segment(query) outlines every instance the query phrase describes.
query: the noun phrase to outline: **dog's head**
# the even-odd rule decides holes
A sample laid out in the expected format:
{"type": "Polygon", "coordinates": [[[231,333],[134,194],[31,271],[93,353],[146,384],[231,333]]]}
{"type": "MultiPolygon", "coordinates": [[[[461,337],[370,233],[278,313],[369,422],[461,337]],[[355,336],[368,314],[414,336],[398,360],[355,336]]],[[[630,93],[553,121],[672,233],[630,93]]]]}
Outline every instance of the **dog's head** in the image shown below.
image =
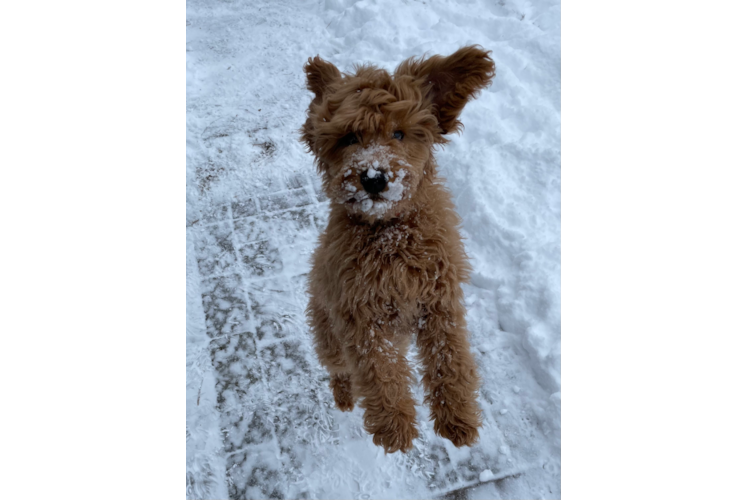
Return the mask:
{"type": "Polygon", "coordinates": [[[494,65],[487,52],[473,46],[463,48],[448,57],[412,58],[402,63],[393,74],[371,66],[358,66],[353,74],[343,74],[332,64],[317,57],[311,58],[305,66],[308,89],[316,94],[309,108],[307,120],[302,129],[302,139],[316,158],[316,165],[322,176],[324,188],[332,203],[344,206],[349,212],[370,223],[391,218],[405,211],[424,180],[435,174],[431,158],[433,145],[447,143],[443,135],[457,131],[462,125],[457,118],[467,102],[488,85],[494,73],[494,65]]]}

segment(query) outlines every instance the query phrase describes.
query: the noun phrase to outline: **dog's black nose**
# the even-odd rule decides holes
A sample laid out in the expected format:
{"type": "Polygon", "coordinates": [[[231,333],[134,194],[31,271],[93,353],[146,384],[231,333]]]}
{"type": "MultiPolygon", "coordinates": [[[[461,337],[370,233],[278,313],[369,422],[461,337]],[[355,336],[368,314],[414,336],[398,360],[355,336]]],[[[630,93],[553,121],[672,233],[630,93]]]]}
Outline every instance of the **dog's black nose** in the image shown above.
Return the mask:
{"type": "Polygon", "coordinates": [[[373,194],[379,193],[385,189],[387,185],[387,180],[384,173],[370,168],[366,171],[362,172],[360,177],[363,187],[368,193],[373,194]],[[373,173],[373,177],[368,176],[373,173]]]}

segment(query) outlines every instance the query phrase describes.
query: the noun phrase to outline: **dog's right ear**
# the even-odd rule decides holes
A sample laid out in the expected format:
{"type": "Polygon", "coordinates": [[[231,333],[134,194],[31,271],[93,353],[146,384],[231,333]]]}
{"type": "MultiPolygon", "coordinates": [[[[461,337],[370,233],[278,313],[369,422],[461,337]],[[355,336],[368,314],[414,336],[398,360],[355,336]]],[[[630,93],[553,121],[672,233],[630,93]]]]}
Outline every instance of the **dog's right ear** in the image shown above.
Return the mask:
{"type": "Polygon", "coordinates": [[[395,75],[412,75],[422,86],[427,100],[431,102],[443,134],[451,133],[460,129],[462,125],[458,118],[466,103],[477,95],[481,89],[488,87],[494,75],[495,67],[493,60],[489,57],[490,53],[477,46],[464,47],[447,57],[435,55],[429,58],[411,58],[403,62],[396,70],[395,75]]]}
{"type": "Polygon", "coordinates": [[[341,75],[339,71],[333,64],[322,59],[318,55],[313,58],[309,58],[307,63],[303,66],[307,76],[307,88],[315,94],[314,103],[319,103],[326,90],[331,83],[340,79],[341,75]]]}

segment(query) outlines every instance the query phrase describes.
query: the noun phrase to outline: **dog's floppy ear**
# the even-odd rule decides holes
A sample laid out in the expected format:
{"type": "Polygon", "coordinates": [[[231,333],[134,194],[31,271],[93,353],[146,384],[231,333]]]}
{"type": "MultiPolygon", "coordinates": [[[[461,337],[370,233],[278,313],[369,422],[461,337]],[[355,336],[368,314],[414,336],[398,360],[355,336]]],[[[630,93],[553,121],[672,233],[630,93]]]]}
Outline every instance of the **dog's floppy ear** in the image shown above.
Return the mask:
{"type": "Polygon", "coordinates": [[[341,75],[339,71],[333,64],[326,61],[317,56],[313,58],[309,58],[307,63],[303,66],[307,76],[307,88],[315,94],[314,103],[320,102],[327,87],[333,82],[340,79],[341,75]]]}
{"type": "Polygon", "coordinates": [[[437,117],[443,134],[454,132],[463,126],[458,119],[459,115],[469,99],[474,98],[480,90],[488,86],[494,74],[495,67],[493,61],[489,56],[489,52],[476,45],[461,48],[450,56],[434,56],[427,59],[423,57],[419,59],[411,58],[403,62],[396,70],[395,75],[409,75],[415,78],[423,88],[425,97],[432,102],[434,111],[437,117]]]}

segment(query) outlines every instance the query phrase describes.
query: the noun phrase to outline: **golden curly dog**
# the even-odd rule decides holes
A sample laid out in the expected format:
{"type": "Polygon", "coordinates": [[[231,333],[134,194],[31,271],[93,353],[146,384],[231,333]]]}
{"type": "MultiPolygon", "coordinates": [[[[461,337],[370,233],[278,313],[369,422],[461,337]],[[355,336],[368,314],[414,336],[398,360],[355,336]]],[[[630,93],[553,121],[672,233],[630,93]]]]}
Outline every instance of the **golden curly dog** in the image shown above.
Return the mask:
{"type": "Polygon", "coordinates": [[[457,227],[460,221],[441,179],[436,174],[434,146],[448,142],[444,136],[463,127],[457,118],[468,101],[489,84],[495,69],[489,53],[474,45],[460,49],[452,55],[405,60],[393,74],[371,66],[356,66],[354,74],[341,74],[334,65],[316,56],[305,64],[308,89],[315,94],[301,136],[313,155],[331,206],[329,224],[320,239],[309,278],[310,302],[307,311],[319,360],[330,373],[334,399],[341,411],[350,411],[361,397],[365,428],[387,453],[409,450],[418,434],[410,385],[413,378],[405,356],[414,333],[424,373],[423,382],[436,433],[459,446],[476,444],[482,417],[476,399],[480,380],[469,347],[461,285],[468,280],[470,270],[457,227]]]}

